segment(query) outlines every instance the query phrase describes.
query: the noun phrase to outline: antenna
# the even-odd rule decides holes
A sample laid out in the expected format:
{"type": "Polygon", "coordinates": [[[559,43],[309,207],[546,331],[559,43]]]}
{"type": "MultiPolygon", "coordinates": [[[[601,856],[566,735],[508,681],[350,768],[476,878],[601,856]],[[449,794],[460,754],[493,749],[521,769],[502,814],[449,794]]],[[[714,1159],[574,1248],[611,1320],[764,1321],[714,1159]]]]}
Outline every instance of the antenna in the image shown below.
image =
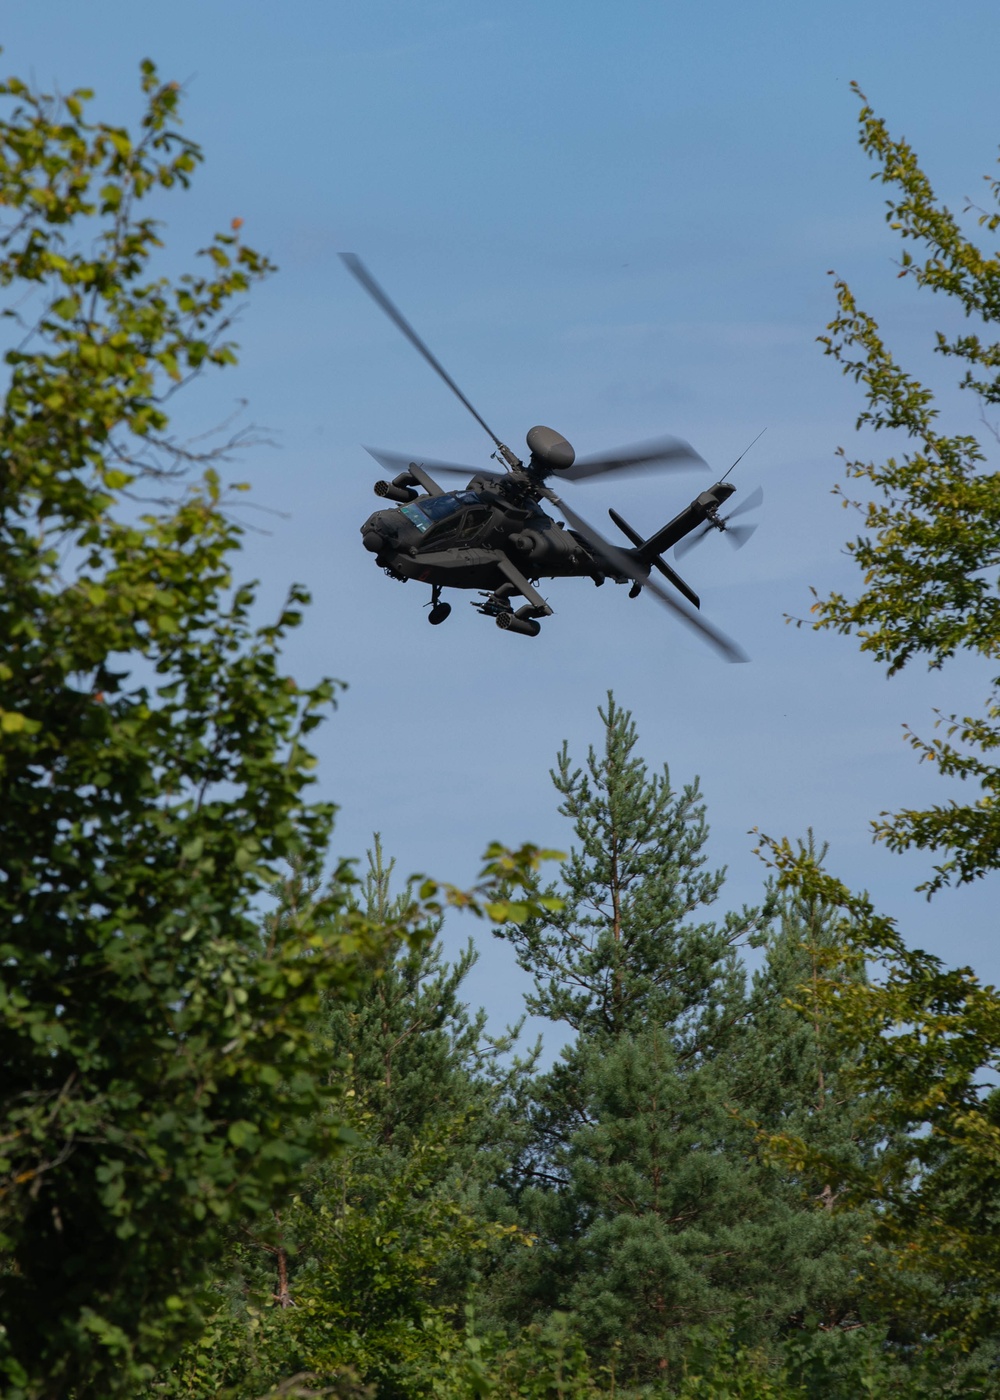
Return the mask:
{"type": "Polygon", "coordinates": [[[739,462],[759,439],[767,429],[765,426],[757,435],[748,446],[738,457],[720,480],[724,481],[739,462]]]}

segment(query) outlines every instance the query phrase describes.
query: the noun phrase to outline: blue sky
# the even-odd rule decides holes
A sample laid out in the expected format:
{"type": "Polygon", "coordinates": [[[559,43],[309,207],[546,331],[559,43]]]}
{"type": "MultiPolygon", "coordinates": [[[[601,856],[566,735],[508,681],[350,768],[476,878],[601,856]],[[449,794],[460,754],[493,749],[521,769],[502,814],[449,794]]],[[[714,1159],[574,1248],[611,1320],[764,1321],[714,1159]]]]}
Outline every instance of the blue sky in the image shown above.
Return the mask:
{"type": "MultiPolygon", "coordinates": [[[[609,687],[635,713],[650,764],[668,762],[678,784],[702,775],[716,862],[729,865],[728,903],[754,900],[762,883],[750,829],[830,840],[830,868],[898,917],[911,940],[997,980],[996,881],[925,901],[913,892],[928,864],[871,846],[868,823],[884,809],[939,801],[948,789],[902,743],[901,723],[928,732],[934,707],[970,712],[986,692],[987,675],[964,660],[941,676],[914,669],[889,682],[848,640],[787,627],[784,616],[808,610],[810,591],[854,584],[841,547],[855,527],[829,493],[841,476],[836,447],[851,447],[859,396],[814,343],[834,311],[829,268],[847,277],[906,365],[930,368],[931,333],[948,311],[897,282],[882,197],[856,144],[856,79],[895,132],[912,140],[938,193],[956,209],[980,192],[1000,138],[999,11],[994,3],[766,3],[422,3],[178,0],[170,6],[44,0],[5,9],[0,65],[46,86],[96,88],[95,112],[111,121],[135,121],[141,57],[184,84],[186,128],[208,157],[191,192],[162,206],[176,266],[235,216],[281,271],[251,297],[240,324],[241,367],[197,387],[183,411],[193,425],[217,421],[242,397],[277,445],[251,451],[235,475],[253,482],[255,500],[288,513],[247,541],[245,568],[273,610],[293,577],[311,587],[315,603],[288,656],[298,678],[335,674],[351,686],[318,742],[322,794],[341,803],[337,851],[361,855],[376,827],[401,868],[467,881],[489,839],[566,845],[547,771],[564,737],[579,757],[600,734],[596,710],[609,687]],[[517,448],[532,423],[551,423],[584,453],[670,431],[689,439],[721,473],[763,426],[767,431],[735,476],[742,490],[765,487],[761,530],[738,554],[713,537],[684,565],[708,615],[752,653],[751,665],[727,667],[650,602],[574,580],[545,589],[556,611],[536,641],[503,634],[456,595],[453,616],[441,629],[426,626],[423,589],[386,580],[359,544],[377,472],[359,443],[486,464],[489,441],[338,264],[341,248],[361,254],[500,436],[517,448]]],[[[573,504],[602,529],[608,505],[652,531],[702,488],[688,476],[578,486],[573,504]]],[[[475,926],[448,935],[475,933],[484,953],[469,990],[499,1020],[517,1015],[522,981],[507,950],[475,926]]],[[[964,423],[954,394],[944,409],[964,423]]]]}

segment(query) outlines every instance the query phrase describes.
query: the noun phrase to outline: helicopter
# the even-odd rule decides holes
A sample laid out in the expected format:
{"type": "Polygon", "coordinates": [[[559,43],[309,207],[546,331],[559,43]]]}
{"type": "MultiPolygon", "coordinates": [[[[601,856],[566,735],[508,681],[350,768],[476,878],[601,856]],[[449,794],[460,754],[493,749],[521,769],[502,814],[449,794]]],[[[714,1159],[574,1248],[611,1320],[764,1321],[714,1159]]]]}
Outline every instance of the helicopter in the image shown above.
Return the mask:
{"type": "Polygon", "coordinates": [[[667,437],[580,459],[564,435],[542,424],[531,428],[525,437],[529,455],[526,463],[498,438],[355,253],[339,254],[349,272],[443,380],[492,440],[499,471],[365,448],[391,476],[374,484],[374,493],[395,506],[374,512],[361,527],[362,543],[389,577],[399,581],[417,580],[431,585],[429,623],[439,625],[451,615],[451,604],[440,600],[444,587],[480,591],[472,605],[504,631],[537,637],[541,620],[554,612],[535,586],[541,578],[586,577],[600,587],[606,580],[629,585],[630,598],[647,591],[730,663],[749,659],[739,646],[700,615],[700,597],[662,556],[672,546],[678,555],[716,529],[738,547],[748,539],[757,525],[731,525],[732,518],[761,504],[760,487],[725,517],[719,512],[737,488],[726,479],[745,451],[721,480],[699,494],[669,522],[646,539],[613,509],[608,514],[632,546],[625,549],[608,541],[557,494],[548,480],[575,482],[618,471],[709,467],[695,450],[681,438],[667,437]],[[445,490],[435,478],[453,476],[465,481],[463,489],[445,490]],[[673,588],[673,594],[650,576],[655,568],[673,588]],[[565,518],[557,521],[541,507],[543,499],[565,518]]]}

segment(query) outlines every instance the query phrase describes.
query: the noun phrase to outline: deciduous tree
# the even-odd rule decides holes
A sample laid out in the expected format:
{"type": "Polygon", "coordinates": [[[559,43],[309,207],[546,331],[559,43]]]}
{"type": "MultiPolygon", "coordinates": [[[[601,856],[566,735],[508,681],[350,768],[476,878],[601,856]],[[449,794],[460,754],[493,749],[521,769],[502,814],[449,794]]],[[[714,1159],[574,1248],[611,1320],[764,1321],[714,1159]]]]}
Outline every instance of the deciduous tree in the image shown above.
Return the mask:
{"type": "MultiPolygon", "coordinates": [[[[951,885],[996,876],[1000,858],[1000,706],[995,662],[1000,658],[1000,475],[989,467],[991,416],[1000,400],[1000,255],[983,250],[969,223],[992,235],[1000,225],[1000,181],[986,177],[990,210],[965,209],[963,219],[941,203],[909,142],[898,140],[862,97],[859,139],[888,195],[886,219],[904,243],[898,275],[919,290],[939,293],[968,319],[961,333],[937,332],[932,343],[945,368],[958,370],[948,416],[967,407],[970,431],[944,430],[941,390],[918,379],[898,362],[873,316],[861,307],[846,280],[836,281],[838,313],[822,342],[866,395],[857,426],[890,436],[892,454],[883,460],[853,460],[847,468],[852,480],[873,489],[873,500],[859,502],[865,531],[848,545],[864,575],[856,597],[836,593],[815,602],[815,626],[850,634],[892,674],[918,658],[939,669],[963,652],[983,661],[989,697],[981,713],[939,718],[944,737],[909,737],[920,758],[976,789],[967,801],[952,797],[930,808],[883,814],[875,829],[893,850],[922,849],[938,859],[924,887],[929,897],[951,885]]],[[[823,977],[811,999],[836,1033],[857,1093],[882,1096],[891,1133],[873,1161],[865,1165],[831,1145],[818,1153],[800,1138],[785,1140],[786,1153],[828,1175],[845,1202],[871,1203],[895,1264],[881,1278],[884,1295],[917,1307],[925,1336],[957,1335],[963,1346],[985,1346],[996,1333],[1000,1262],[994,1249],[1000,1162],[995,1078],[1000,1065],[1000,997],[968,968],[948,969],[939,958],[909,948],[895,922],[866,894],[854,894],[790,841],[765,843],[785,886],[838,912],[837,957],[877,968],[872,980],[823,977]]]]}
{"type": "Polygon", "coordinates": [[[10,1394],[108,1394],[131,1383],[190,1318],[191,1299],[228,1217],[260,1211],[306,1157],[339,1134],[335,1119],[317,1112],[327,1097],[307,1027],[323,988],[352,980],[357,959],[344,937],[325,934],[333,904],[315,924],[291,923],[276,946],[262,945],[253,902],[283,856],[324,847],[330,809],[307,801],[311,761],[303,741],[332,696],[329,682],[302,689],[280,671],[278,652],[306,597],[295,587],[274,624],[252,623],[253,589],[233,586],[230,561],[240,537],[212,463],[192,486],[178,478],[192,456],[171,434],[166,404],[174,388],[203,369],[233,362],[226,308],[269,269],[233,232],[218,236],[203,253],[203,269],[171,281],[154,271],[160,235],[141,202],[154,192],[187,187],[201,152],[178,131],[179,90],[144,63],[141,135],[87,119],[88,92],[53,100],[12,79],[0,86],[8,111],[0,125],[0,188],[7,217],[0,239],[0,276],[17,342],[6,353],[9,379],[0,415],[0,924],[0,1058],[4,1065],[0,1143],[3,1355],[10,1394]],[[134,498],[151,490],[175,497],[140,517],[134,498]]]}
{"type": "MultiPolygon", "coordinates": [[[[885,814],[875,829],[893,850],[922,849],[941,855],[927,891],[981,878],[1000,864],[1000,769],[993,759],[1000,742],[1000,679],[990,668],[1000,657],[1000,474],[990,469],[984,442],[998,435],[990,419],[1000,401],[1000,341],[994,338],[1000,317],[1000,255],[983,251],[960,218],[939,201],[909,142],[895,139],[864,99],[860,114],[860,144],[878,166],[873,177],[888,188],[886,220],[903,242],[899,275],[917,288],[943,295],[968,318],[968,329],[958,334],[936,332],[933,346],[948,368],[954,367],[974,430],[948,432],[943,428],[935,391],[898,363],[875,318],[861,307],[846,280],[836,281],[838,313],[822,340],[826,350],[864,388],[865,402],[856,426],[890,436],[894,453],[883,461],[859,459],[848,462],[848,478],[874,490],[873,500],[852,502],[863,516],[864,533],[847,544],[863,576],[863,587],[854,599],[837,592],[815,602],[815,626],[858,636],[862,647],[893,674],[918,657],[940,669],[958,652],[972,653],[987,664],[982,688],[991,690],[984,712],[940,717],[943,738],[909,737],[920,758],[977,789],[977,797],[964,803],[949,799],[926,810],[885,814]]],[[[1000,213],[969,210],[988,234],[1000,228],[1000,213]]],[[[988,197],[995,207],[1000,196],[1000,179],[987,177],[988,197]]]]}
{"type": "Polygon", "coordinates": [[[0,85],[0,206],[0,285],[7,290],[8,380],[0,412],[0,1168],[0,1371],[8,1397],[131,1395],[197,1322],[196,1292],[215,1267],[229,1225],[271,1216],[307,1163],[325,1157],[349,1136],[336,1105],[342,1087],[332,1038],[316,1031],[324,999],[359,987],[364,966],[390,941],[418,932],[447,899],[485,911],[500,875],[517,883],[535,856],[492,851],[484,886],[466,895],[426,883],[392,926],[374,923],[353,901],[351,871],[341,865],[322,894],[261,929],[261,900],[288,858],[316,868],[325,851],[332,809],[308,799],[314,763],[306,743],[334,694],[329,681],[302,687],[281,670],[280,651],[308,596],[296,585],[273,623],[254,622],[254,590],[232,576],[240,536],[218,474],[227,446],[201,454],[171,433],[170,396],[199,372],[233,363],[228,308],[270,269],[267,261],[239,240],[238,222],[204,249],[195,271],[172,278],[157,272],[160,233],[143,200],[188,186],[201,151],[178,130],[179,89],[143,63],[140,135],[88,118],[88,91],[53,99],[14,79],[0,85]]]}

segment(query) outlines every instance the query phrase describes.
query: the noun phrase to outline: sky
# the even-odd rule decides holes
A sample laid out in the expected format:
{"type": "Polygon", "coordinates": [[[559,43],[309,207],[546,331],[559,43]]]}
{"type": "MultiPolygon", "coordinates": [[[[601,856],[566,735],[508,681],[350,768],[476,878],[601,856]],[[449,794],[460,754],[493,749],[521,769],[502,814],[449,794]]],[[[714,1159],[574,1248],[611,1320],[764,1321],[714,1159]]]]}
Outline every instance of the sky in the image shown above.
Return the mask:
{"type": "MultiPolygon", "coordinates": [[[[834,313],[831,270],[846,278],[905,366],[947,383],[928,350],[950,311],[898,282],[883,196],[857,143],[855,80],[894,133],[912,141],[938,195],[956,210],[979,198],[1000,138],[1000,9],[974,0],[948,10],[927,0],[603,3],[341,0],[175,0],[168,8],[114,0],[4,6],[0,67],[50,90],[95,89],[94,116],[133,126],[139,114],[138,62],[147,56],[184,88],[185,130],[207,156],[191,190],[158,206],[176,269],[234,218],[280,271],[250,295],[239,323],[240,367],[195,386],[181,413],[204,428],[247,401],[246,418],[269,438],[232,468],[259,506],[238,573],[259,580],[262,617],[276,611],[292,579],[307,584],[315,601],[285,658],[300,683],[331,674],[349,685],[317,740],[318,795],[340,804],[335,851],[362,858],[376,829],[400,869],[469,883],[490,840],[568,847],[548,773],[563,739],[580,762],[602,733],[597,711],[609,689],[636,717],[643,756],[682,785],[700,775],[712,830],[709,857],[729,870],[724,907],[758,900],[766,874],[752,832],[829,842],[828,868],[897,919],[910,942],[998,980],[997,878],[925,901],[915,890],[932,862],[872,845],[870,824],[883,810],[941,802],[951,790],[905,746],[902,724],[928,735],[936,710],[976,713],[989,677],[968,659],[930,675],[915,665],[890,680],[847,639],[794,626],[818,593],[857,585],[843,545],[858,529],[831,493],[843,475],[837,448],[855,451],[860,394],[815,342],[834,313]],[[503,633],[454,592],[447,624],[427,626],[425,587],[386,579],[359,541],[379,471],[360,444],[488,466],[489,439],[339,264],[341,249],[361,256],[493,428],[517,450],[533,423],[554,425],[583,455],[668,432],[688,439],[720,475],[762,428],[767,430],[733,475],[741,493],[764,487],[759,531],[739,553],[715,535],[683,561],[706,615],[748,651],[749,665],[727,665],[647,598],[573,579],[542,587],[555,611],[536,640],[503,633]]],[[[574,507],[611,536],[610,506],[648,535],[714,479],[677,474],[572,487],[574,507]]],[[[448,923],[451,947],[474,935],[482,956],[466,987],[497,1028],[519,1015],[525,982],[508,947],[468,918],[448,923]]],[[[968,407],[946,392],[944,418],[971,431],[968,407]]]]}

